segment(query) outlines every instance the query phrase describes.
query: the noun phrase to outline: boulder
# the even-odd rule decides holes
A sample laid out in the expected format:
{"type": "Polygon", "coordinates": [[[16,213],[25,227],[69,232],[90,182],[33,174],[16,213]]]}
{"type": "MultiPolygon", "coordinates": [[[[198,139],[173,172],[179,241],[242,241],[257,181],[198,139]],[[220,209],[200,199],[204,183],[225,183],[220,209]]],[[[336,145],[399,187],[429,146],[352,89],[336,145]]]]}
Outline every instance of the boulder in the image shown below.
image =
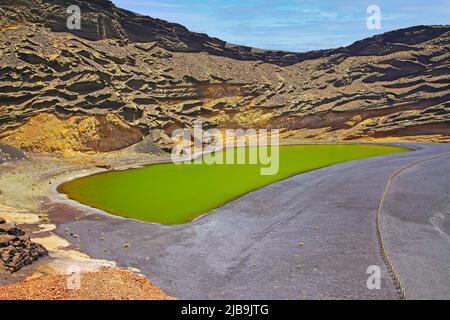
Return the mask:
{"type": "Polygon", "coordinates": [[[15,236],[3,234],[4,235],[0,235],[0,248],[3,248],[8,246],[10,242],[16,238],[15,236]]]}
{"type": "Polygon", "coordinates": [[[23,236],[25,233],[20,229],[10,224],[3,223],[5,224],[0,224],[0,235],[8,235],[19,236],[23,236]]]}
{"type": "Polygon", "coordinates": [[[9,240],[4,247],[0,247],[0,267],[2,267],[6,270],[10,272],[16,272],[26,266],[31,264],[36,261],[40,258],[48,254],[47,250],[41,245],[33,242],[28,238],[19,237],[21,238],[14,237],[13,239],[9,240]]]}
{"type": "Polygon", "coordinates": [[[15,272],[39,259],[40,258],[48,254],[47,250],[41,245],[33,242],[26,236],[24,231],[18,228],[5,223],[0,224],[0,268],[11,272],[15,272]]]}

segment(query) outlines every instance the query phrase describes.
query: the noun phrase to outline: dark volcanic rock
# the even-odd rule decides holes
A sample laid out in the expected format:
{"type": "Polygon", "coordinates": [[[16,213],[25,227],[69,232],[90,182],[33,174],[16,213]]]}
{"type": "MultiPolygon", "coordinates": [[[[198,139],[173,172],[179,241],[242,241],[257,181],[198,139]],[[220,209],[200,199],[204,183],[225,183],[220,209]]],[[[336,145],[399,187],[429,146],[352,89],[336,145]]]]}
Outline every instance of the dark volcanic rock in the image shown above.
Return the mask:
{"type": "Polygon", "coordinates": [[[0,267],[11,272],[15,272],[39,259],[47,254],[47,250],[42,245],[32,242],[25,234],[22,230],[10,225],[1,222],[0,227],[0,267]]]}
{"type": "Polygon", "coordinates": [[[19,236],[23,236],[25,233],[20,229],[14,226],[5,223],[0,225],[0,235],[8,235],[19,236]]]}

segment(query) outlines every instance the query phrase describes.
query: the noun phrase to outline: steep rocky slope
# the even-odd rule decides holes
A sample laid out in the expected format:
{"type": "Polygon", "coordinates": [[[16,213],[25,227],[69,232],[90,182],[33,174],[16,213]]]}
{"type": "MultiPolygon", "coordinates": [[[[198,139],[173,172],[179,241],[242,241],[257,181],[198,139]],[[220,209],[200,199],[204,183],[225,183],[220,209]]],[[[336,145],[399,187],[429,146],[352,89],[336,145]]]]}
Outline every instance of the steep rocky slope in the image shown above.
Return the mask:
{"type": "Polygon", "coordinates": [[[267,51],[232,45],[205,35],[190,32],[182,26],[142,16],[116,8],[109,0],[71,1],[59,0],[26,2],[22,0],[3,0],[0,5],[1,22],[0,49],[0,140],[33,151],[60,151],[65,148],[77,151],[108,151],[122,148],[138,141],[151,132],[156,143],[166,142],[164,137],[177,127],[191,126],[195,119],[203,120],[209,127],[280,128],[290,135],[312,140],[399,139],[450,141],[450,26],[419,26],[390,32],[354,43],[348,47],[307,53],[294,53],[267,51]],[[73,31],[66,28],[67,8],[71,3],[80,5],[82,12],[82,29],[73,31]],[[45,127],[49,118],[55,125],[36,135],[38,126],[45,127]],[[86,130],[79,123],[99,123],[86,130]],[[102,126],[102,119],[115,119],[102,126]]]}

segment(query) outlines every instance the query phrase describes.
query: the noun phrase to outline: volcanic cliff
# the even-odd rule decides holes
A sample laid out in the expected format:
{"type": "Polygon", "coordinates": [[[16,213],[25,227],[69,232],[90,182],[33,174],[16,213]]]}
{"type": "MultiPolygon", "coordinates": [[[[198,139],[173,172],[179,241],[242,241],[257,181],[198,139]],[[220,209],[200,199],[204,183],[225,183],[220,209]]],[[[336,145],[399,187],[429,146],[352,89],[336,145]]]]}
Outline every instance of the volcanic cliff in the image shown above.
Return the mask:
{"type": "Polygon", "coordinates": [[[124,148],[145,139],[163,145],[167,143],[167,136],[176,128],[189,127],[199,118],[209,127],[226,128],[281,128],[285,134],[305,139],[329,141],[404,139],[434,141],[450,141],[450,26],[418,26],[386,33],[359,41],[347,47],[303,53],[262,50],[230,44],[203,34],[191,32],[182,26],[119,9],[109,1],[54,0],[44,1],[1,0],[0,8],[0,141],[28,150],[39,152],[57,152],[66,150],[102,152],[124,148]],[[81,30],[69,30],[66,25],[68,6],[78,4],[82,13],[81,30]]]}

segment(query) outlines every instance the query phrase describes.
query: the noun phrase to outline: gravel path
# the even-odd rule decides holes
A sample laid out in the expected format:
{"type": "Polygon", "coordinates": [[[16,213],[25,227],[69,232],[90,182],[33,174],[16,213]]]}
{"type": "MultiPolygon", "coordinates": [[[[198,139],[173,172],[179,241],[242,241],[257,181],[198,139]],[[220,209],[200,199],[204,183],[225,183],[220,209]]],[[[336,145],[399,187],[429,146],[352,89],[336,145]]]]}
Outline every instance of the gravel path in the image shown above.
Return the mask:
{"type": "MultiPolygon", "coordinates": [[[[179,298],[207,299],[398,299],[399,295],[381,257],[376,232],[376,212],[388,179],[394,172],[414,162],[450,152],[450,145],[408,144],[419,151],[384,156],[344,163],[299,175],[253,192],[189,224],[178,226],[162,226],[109,216],[100,220],[92,219],[93,210],[80,220],[67,222],[58,226],[58,233],[67,237],[67,229],[78,235],[80,239],[67,238],[94,258],[113,260],[122,266],[138,268],[166,293],[179,298]],[[371,265],[377,265],[382,269],[381,290],[369,290],[366,285],[367,269],[371,265]]],[[[427,161],[405,170],[393,180],[382,209],[381,226],[387,252],[405,288],[408,298],[450,298],[449,218],[450,198],[450,156],[427,161]]]]}

